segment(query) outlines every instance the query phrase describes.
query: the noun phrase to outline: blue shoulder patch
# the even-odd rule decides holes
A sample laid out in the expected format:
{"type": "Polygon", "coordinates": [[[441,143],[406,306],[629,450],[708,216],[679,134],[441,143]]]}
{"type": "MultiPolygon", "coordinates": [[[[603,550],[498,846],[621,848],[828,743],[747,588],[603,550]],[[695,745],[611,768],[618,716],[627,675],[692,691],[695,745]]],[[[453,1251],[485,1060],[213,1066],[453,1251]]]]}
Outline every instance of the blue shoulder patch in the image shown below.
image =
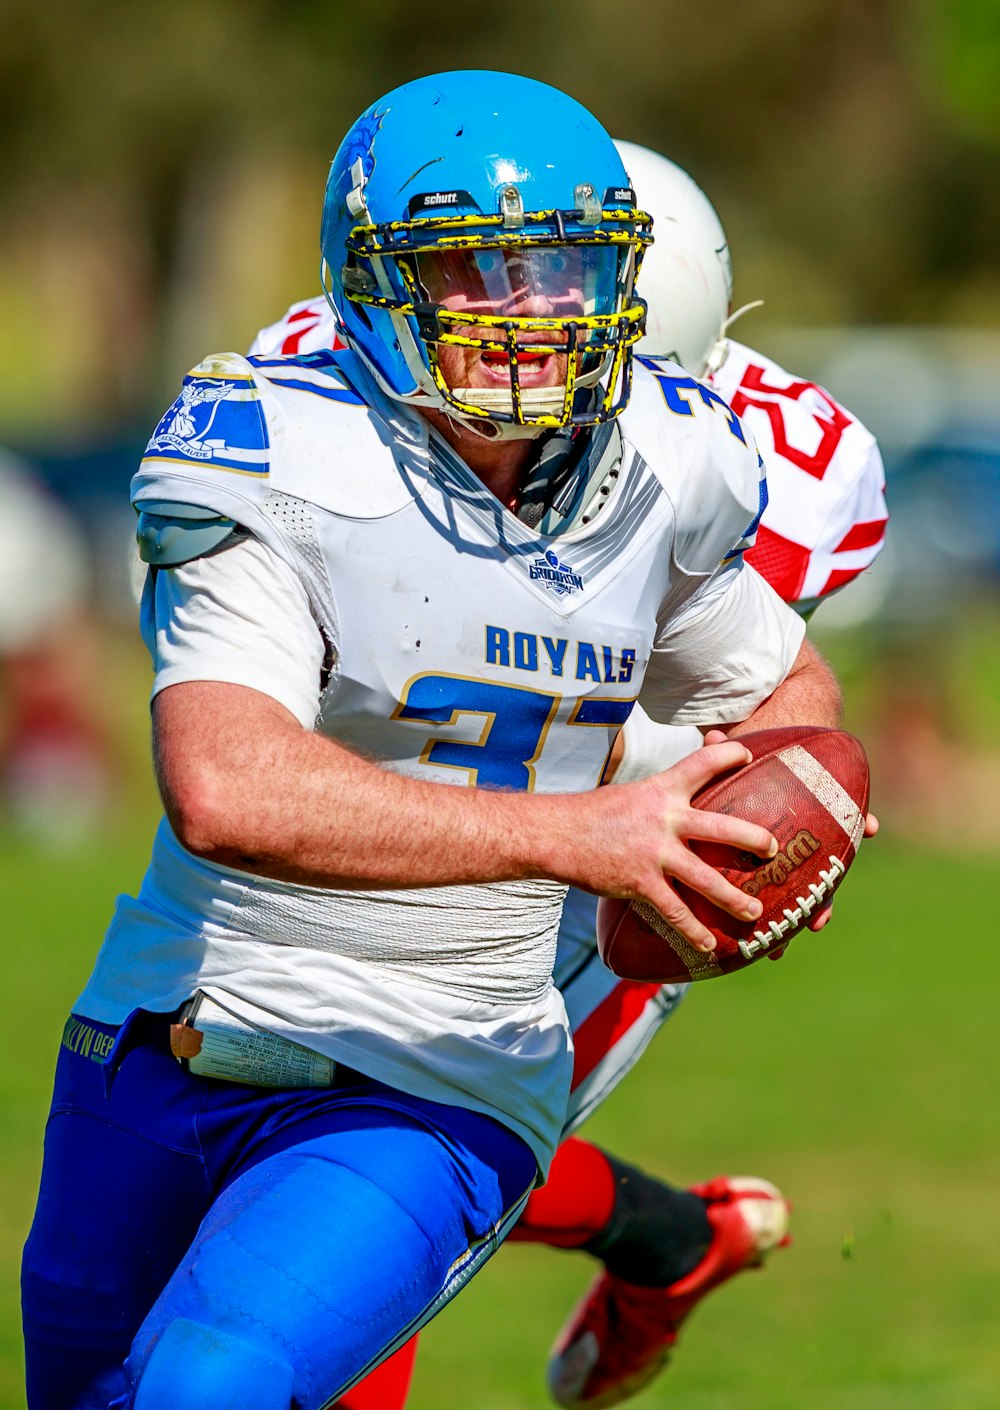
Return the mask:
{"type": "Polygon", "coordinates": [[[159,422],[146,448],[143,461],[201,464],[259,478],[269,475],[269,438],[260,395],[247,360],[232,354],[206,359],[184,378],[181,393],[159,422]]]}

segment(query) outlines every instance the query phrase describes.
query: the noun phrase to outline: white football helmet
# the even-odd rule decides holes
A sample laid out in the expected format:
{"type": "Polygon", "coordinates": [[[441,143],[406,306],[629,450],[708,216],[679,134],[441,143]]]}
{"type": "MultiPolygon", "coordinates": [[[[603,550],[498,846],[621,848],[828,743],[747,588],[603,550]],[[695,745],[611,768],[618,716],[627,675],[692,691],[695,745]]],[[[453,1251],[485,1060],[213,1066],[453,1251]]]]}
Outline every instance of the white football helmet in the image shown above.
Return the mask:
{"type": "Polygon", "coordinates": [[[637,354],[670,358],[697,377],[720,368],[728,352],[727,329],[733,289],[732,266],[726,236],[715,210],[695,181],[681,168],[663,156],[631,142],[615,140],[639,204],[653,217],[654,243],[646,253],[636,290],[648,305],[646,336],[636,345],[637,354]]]}

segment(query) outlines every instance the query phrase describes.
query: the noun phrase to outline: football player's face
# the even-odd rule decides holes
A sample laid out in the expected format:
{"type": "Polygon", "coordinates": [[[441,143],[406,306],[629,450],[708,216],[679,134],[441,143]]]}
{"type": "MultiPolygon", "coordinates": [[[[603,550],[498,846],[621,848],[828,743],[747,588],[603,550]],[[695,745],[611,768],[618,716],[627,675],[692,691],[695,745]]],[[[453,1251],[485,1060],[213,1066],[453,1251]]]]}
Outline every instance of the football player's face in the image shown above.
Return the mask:
{"type": "MultiPolygon", "coordinates": [[[[438,251],[417,256],[418,273],[429,300],[448,309],[473,314],[480,312],[496,317],[570,319],[583,316],[592,300],[588,290],[594,284],[597,261],[612,252],[597,247],[553,246],[502,249],[438,251]]],[[[457,347],[444,344],[438,347],[439,368],[447,384],[454,388],[508,388],[511,380],[507,351],[457,347]]],[[[568,354],[536,351],[537,345],[558,341],[560,334],[543,331],[519,330],[517,338],[518,379],[522,388],[559,386],[565,382],[568,354]]],[[[501,330],[475,325],[460,330],[471,338],[502,339],[501,330]]]]}

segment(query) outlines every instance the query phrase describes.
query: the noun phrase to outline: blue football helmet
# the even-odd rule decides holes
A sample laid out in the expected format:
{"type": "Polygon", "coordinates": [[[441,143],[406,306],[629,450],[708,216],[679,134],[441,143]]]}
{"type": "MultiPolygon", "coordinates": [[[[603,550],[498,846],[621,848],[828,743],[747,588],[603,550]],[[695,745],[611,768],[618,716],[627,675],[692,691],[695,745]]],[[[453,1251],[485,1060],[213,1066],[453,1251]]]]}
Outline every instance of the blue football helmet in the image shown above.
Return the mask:
{"type": "Polygon", "coordinates": [[[570,97],[540,82],[506,73],[462,71],[427,77],[401,86],[371,106],[348,132],[332,163],[325,196],[321,240],[323,285],[345,332],[386,392],[399,399],[523,436],[562,426],[599,424],[619,414],[630,397],[632,348],[642,335],[645,307],[633,290],[652,222],[637,206],[621,159],[609,135],[587,110],[570,97]],[[456,386],[455,370],[478,360],[490,365],[494,386],[456,386]],[[552,354],[561,360],[561,385],[543,386],[523,369],[552,354]]]}

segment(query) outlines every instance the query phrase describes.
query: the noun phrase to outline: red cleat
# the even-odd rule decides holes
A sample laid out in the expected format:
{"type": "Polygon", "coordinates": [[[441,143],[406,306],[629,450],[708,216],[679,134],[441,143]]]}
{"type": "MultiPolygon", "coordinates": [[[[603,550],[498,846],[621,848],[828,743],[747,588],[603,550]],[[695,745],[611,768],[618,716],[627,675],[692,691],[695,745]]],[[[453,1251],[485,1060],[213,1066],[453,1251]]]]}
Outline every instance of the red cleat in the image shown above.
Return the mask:
{"type": "Polygon", "coordinates": [[[553,1350],[548,1367],[548,1385],[554,1400],[561,1406],[598,1410],[618,1404],[644,1388],[668,1363],[682,1323],[702,1297],[743,1269],[759,1266],[768,1252],[787,1243],[789,1208],[776,1186],[754,1177],[718,1177],[691,1190],[705,1200],[714,1238],[705,1256],[692,1272],[665,1289],[632,1285],[606,1271],[599,1275],[567,1323],[553,1350]]]}

